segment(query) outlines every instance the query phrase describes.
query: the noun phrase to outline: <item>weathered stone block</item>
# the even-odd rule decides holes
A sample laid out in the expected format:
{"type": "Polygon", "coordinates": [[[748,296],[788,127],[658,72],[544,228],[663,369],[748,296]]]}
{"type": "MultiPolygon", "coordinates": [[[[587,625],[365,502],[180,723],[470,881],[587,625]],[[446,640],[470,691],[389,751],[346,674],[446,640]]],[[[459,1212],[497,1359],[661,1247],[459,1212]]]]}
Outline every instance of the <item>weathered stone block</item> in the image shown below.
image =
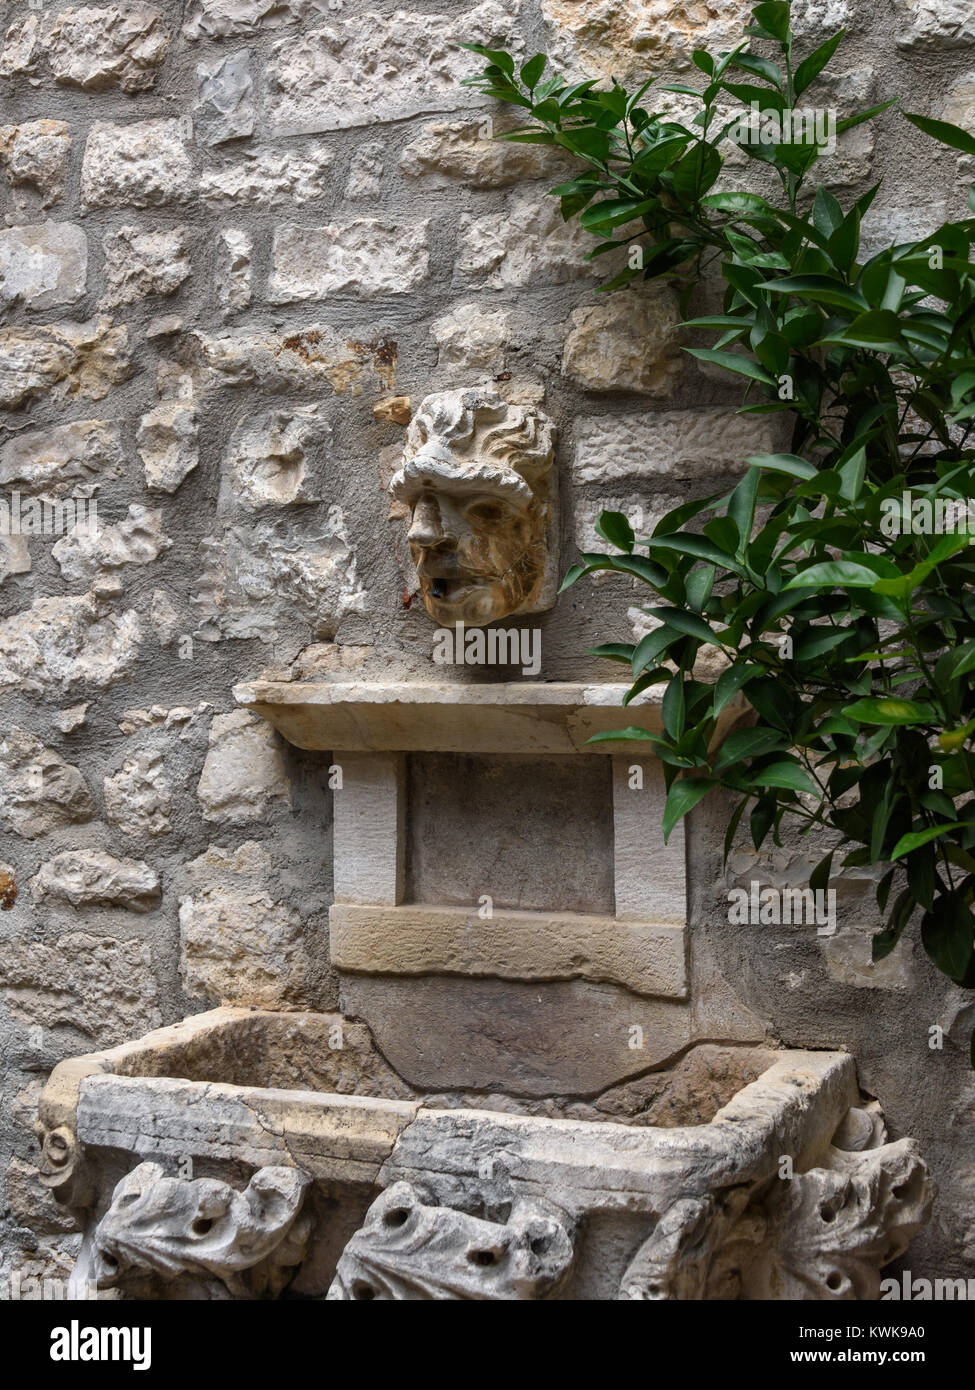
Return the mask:
{"type": "Polygon", "coordinates": [[[104,803],[107,820],[124,834],[131,836],[157,836],[169,833],[171,826],[169,815],[171,808],[171,785],[165,774],[164,756],[160,750],[146,748],[127,758],[118,772],[104,779],[104,803]]]}
{"type": "Polygon", "coordinates": [[[164,231],[149,231],[136,226],[127,225],[115,228],[104,236],[103,245],[105,260],[105,290],[99,306],[105,308],[134,303],[151,295],[165,296],[175,292],[191,274],[187,228],[181,227],[164,231]]]}
{"type": "Polygon", "coordinates": [[[39,119],[20,124],[0,127],[0,157],[7,182],[13,187],[31,189],[40,199],[43,208],[57,201],[63,194],[71,143],[68,124],[61,120],[39,119]]]}
{"type": "Polygon", "coordinates": [[[429,260],[426,235],[429,221],[398,223],[390,219],[366,218],[317,228],[290,226],[278,228],[274,235],[268,297],[273,304],[325,298],[344,292],[366,298],[407,293],[428,278],[429,260]]]}
{"type": "Polygon", "coordinates": [[[14,833],[30,839],[63,825],[91,820],[95,812],[88,787],[78,768],[65,762],[54,749],[47,747],[32,734],[21,729],[11,729],[0,741],[0,819],[14,833]]]}
{"type": "Polygon", "coordinates": [[[160,510],[150,510],[138,504],[130,504],[127,517],[116,524],[78,525],[53,546],[52,553],[60,568],[62,576],[69,580],[90,583],[107,571],[116,571],[125,565],[148,565],[173,543],[162,533],[163,515],[160,510]]]}
{"type": "MultiPolygon", "coordinates": [[[[586,263],[583,256],[595,247],[593,239],[574,222],[563,223],[557,200],[544,198],[533,192],[513,194],[507,211],[482,215],[462,214],[459,224],[459,254],[456,265],[457,274],[483,284],[487,289],[520,288],[530,285],[559,284],[592,277],[595,273],[593,263],[586,263]]],[[[606,272],[609,258],[604,258],[597,268],[606,272]]]]}
{"type": "Polygon", "coordinates": [[[125,3],[83,7],[61,11],[47,29],[44,38],[47,60],[56,81],[91,91],[103,90],[115,86],[126,92],[138,92],[152,87],[169,46],[169,39],[159,11],[150,5],[129,0],[125,3]]]}
{"type": "Polygon", "coordinates": [[[161,896],[160,877],[147,863],[131,859],[120,859],[102,851],[86,850],[72,850],[61,853],[44,863],[29,884],[35,903],[51,900],[77,907],[103,907],[122,908],[141,913],[152,911],[157,906],[161,896]]]}
{"type": "Polygon", "coordinates": [[[98,401],[131,373],[128,334],[125,325],[114,326],[107,317],[81,324],[68,322],[27,328],[11,327],[0,329],[0,408],[15,409],[38,394],[57,386],[60,394],[77,395],[98,401]]]}
{"type": "Polygon", "coordinates": [[[83,158],[81,178],[82,201],[85,207],[131,207],[142,208],[163,206],[188,198],[195,190],[195,179],[188,149],[176,119],[157,119],[120,124],[96,121],[89,133],[83,158]]]}
{"type": "Polygon", "coordinates": [[[80,689],[103,689],[126,674],[134,665],[143,636],[137,614],[131,610],[114,613],[91,595],[36,598],[31,606],[0,622],[0,692],[16,690],[25,694],[69,695],[80,689]]]}
{"type": "Polygon", "coordinates": [[[256,114],[249,64],[250,51],[243,50],[197,66],[197,97],[194,109],[194,128],[197,139],[209,147],[253,134],[256,114]]]}
{"type": "Polygon", "coordinates": [[[327,458],[331,435],[330,425],[314,405],[287,410],[279,410],[246,417],[235,429],[228,444],[224,460],[224,486],[221,496],[221,506],[228,510],[240,504],[252,508],[309,503],[318,499],[316,484],[321,457],[327,458]]]}
{"type": "Polygon", "coordinates": [[[279,745],[273,730],[263,721],[248,711],[236,710],[229,713],[215,716],[210,728],[208,752],[197,788],[197,795],[202,807],[203,818],[208,821],[240,823],[261,819],[276,800],[290,804],[290,784],[279,745]]]}
{"type": "Polygon", "coordinates": [[[579,483],[609,483],[655,477],[696,478],[744,471],[747,457],[772,452],[781,427],[770,420],[740,415],[723,407],[618,416],[603,416],[580,420],[576,426],[576,452],[571,464],[573,479],[579,483]]]}
{"type": "Polygon", "coordinates": [[[326,195],[329,170],[334,159],[334,151],[323,145],[309,145],[300,155],[290,148],[285,150],[263,149],[247,151],[237,159],[222,158],[204,168],[200,178],[201,197],[215,206],[250,207],[295,206],[318,200],[326,195]]]}
{"type": "Polygon", "coordinates": [[[683,363],[679,354],[678,326],[681,318],[675,296],[666,288],[654,294],[642,295],[634,293],[614,295],[601,303],[579,306],[571,314],[571,327],[565,339],[562,364],[563,373],[580,386],[591,391],[631,391],[653,397],[666,397],[672,393],[681,375],[683,363]]]}
{"type": "Polygon", "coordinates": [[[20,433],[7,440],[0,449],[0,484],[31,490],[42,490],[46,496],[55,496],[84,487],[96,487],[121,475],[125,464],[119,422],[112,420],[91,419],[20,433]]]}
{"type": "Polygon", "coordinates": [[[215,252],[214,275],[217,302],[226,316],[250,305],[252,297],[252,269],[253,243],[249,233],[239,228],[223,228],[217,235],[215,252]]]}
{"type": "Polygon", "coordinates": [[[174,494],[186,476],[198,466],[198,412],[192,400],[176,398],[164,401],[140,418],[137,436],[138,450],[144,465],[146,486],[150,491],[174,494]]]}

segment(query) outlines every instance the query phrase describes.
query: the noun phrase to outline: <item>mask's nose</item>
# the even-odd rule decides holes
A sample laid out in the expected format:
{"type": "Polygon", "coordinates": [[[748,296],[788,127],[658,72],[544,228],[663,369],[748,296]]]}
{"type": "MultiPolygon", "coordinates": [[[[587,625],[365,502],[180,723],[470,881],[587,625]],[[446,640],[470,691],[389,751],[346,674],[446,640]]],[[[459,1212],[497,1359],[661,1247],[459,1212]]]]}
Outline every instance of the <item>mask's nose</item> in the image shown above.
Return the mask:
{"type": "Polygon", "coordinates": [[[444,533],[440,508],[435,496],[424,494],[417,503],[414,509],[411,525],[408,532],[408,541],[413,544],[427,548],[445,548],[453,546],[456,542],[444,533]]]}

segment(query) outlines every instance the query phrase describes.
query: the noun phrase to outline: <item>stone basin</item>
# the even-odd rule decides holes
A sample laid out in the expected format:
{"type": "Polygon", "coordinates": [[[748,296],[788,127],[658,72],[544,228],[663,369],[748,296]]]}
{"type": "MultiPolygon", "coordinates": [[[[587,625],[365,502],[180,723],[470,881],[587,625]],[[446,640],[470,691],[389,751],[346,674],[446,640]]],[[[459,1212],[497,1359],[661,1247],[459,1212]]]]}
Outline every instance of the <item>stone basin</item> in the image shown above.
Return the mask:
{"type": "Polygon", "coordinates": [[[651,1077],[653,1103],[580,1103],[417,1092],[388,1067],[363,1024],[336,1014],[302,1014],[223,1007],[113,1049],[61,1062],[47,1083],[38,1114],[42,1177],[59,1201],[79,1211],[86,1229],[73,1283],[76,1297],[95,1287],[135,1298],[488,1299],[875,1299],[882,1267],[902,1253],[928,1217],[935,1190],[913,1140],[888,1141],[877,1105],[860,1097],[853,1059],[843,1052],[747,1048],[691,1049],[671,1071],[651,1077]]]}

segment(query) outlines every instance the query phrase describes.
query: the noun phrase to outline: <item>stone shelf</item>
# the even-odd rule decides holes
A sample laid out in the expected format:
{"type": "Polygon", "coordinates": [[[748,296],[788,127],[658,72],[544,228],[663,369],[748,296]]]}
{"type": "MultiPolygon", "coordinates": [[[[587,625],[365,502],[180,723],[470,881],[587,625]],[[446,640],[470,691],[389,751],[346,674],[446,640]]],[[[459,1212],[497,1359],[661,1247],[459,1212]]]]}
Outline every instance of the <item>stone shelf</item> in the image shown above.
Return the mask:
{"type": "MultiPolygon", "coordinates": [[[[433,751],[468,753],[647,753],[649,746],[641,742],[588,744],[591,735],[633,725],[651,732],[660,732],[663,685],[650,687],[627,708],[621,707],[628,683],[525,682],[469,684],[457,682],[247,682],[234,687],[236,703],[262,715],[288,740],[302,749],[360,752],[433,751]]],[[[714,741],[719,743],[747,707],[743,699],[736,699],[722,713],[714,741]]]]}

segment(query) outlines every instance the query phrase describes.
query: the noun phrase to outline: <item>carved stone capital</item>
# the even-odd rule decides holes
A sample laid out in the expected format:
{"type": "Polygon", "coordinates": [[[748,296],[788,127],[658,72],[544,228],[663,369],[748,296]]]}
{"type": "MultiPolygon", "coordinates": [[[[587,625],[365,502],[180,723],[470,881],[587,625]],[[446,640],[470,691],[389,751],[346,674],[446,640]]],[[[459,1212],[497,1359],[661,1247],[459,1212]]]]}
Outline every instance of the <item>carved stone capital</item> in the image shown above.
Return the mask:
{"type": "Polygon", "coordinates": [[[206,1178],[191,1180],[168,1177],[157,1163],[144,1162],[124,1177],[114,1189],[111,1205],[94,1230],[88,1275],[101,1289],[120,1285],[143,1294],[147,1285],[170,1285],[170,1296],[216,1298],[275,1297],[291,1279],[305,1255],[311,1228],[311,1218],[301,1210],[309,1179],[290,1166],[259,1168],[242,1193],[224,1182],[206,1178]]]}
{"type": "Polygon", "coordinates": [[[574,1252],[572,1235],[564,1215],[546,1204],[523,1200],[515,1202],[506,1223],[491,1222],[448,1207],[427,1204],[411,1184],[401,1180],[390,1187],[371,1205],[364,1224],[346,1246],[327,1296],[328,1300],[532,1300],[554,1294],[571,1267],[574,1252]]]}

